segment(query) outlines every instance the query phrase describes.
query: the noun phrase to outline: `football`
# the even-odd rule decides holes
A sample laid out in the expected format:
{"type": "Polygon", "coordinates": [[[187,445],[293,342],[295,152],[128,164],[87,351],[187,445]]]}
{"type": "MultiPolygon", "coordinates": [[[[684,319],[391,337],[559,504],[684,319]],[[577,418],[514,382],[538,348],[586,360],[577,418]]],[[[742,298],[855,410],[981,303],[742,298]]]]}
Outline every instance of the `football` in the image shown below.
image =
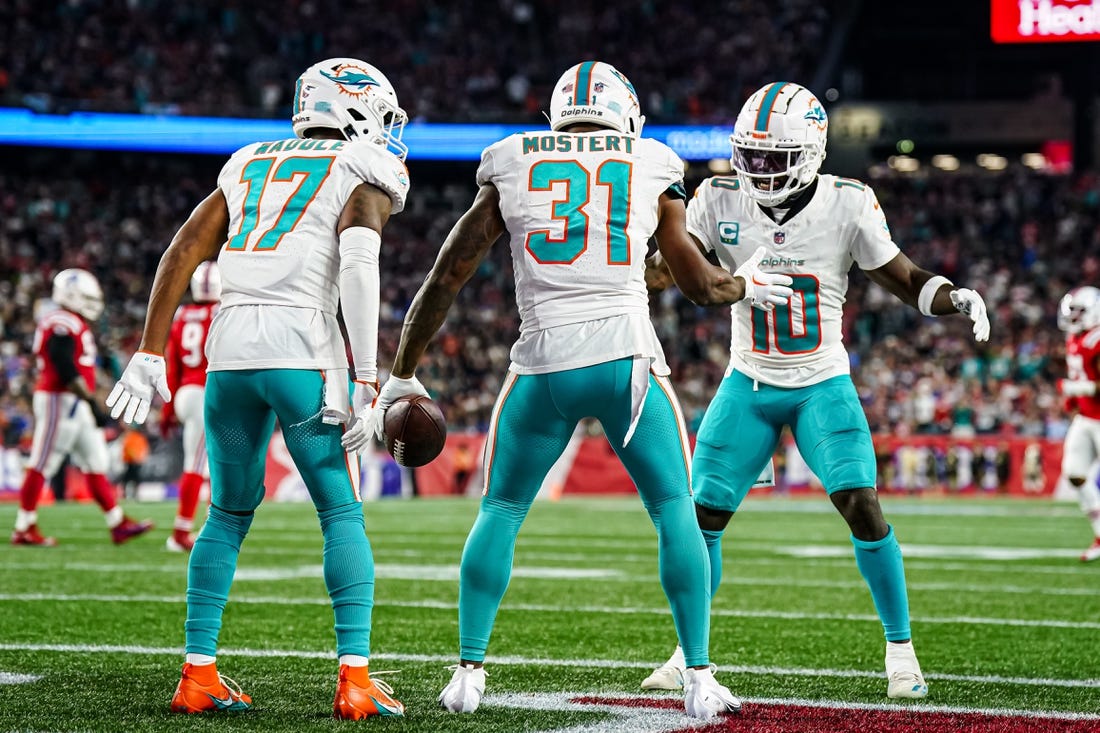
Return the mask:
{"type": "Polygon", "coordinates": [[[384,422],[385,446],[398,464],[408,467],[418,467],[427,464],[440,454],[444,446],[446,437],[446,422],[440,409],[430,398],[422,395],[408,395],[397,400],[385,411],[384,422]]]}

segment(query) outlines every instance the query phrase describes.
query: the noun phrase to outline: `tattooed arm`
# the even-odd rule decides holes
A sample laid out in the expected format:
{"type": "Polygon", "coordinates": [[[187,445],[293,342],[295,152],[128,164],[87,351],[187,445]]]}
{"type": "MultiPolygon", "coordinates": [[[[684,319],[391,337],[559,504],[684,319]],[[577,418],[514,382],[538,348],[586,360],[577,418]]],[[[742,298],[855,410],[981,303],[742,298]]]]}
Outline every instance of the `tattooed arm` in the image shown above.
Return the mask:
{"type": "Polygon", "coordinates": [[[505,232],[505,224],[499,208],[499,193],[493,185],[482,185],[470,208],[453,227],[442,247],[435,263],[415,297],[405,318],[392,374],[401,378],[411,377],[429,343],[442,325],[458,292],[472,276],[492,245],[505,232]]]}

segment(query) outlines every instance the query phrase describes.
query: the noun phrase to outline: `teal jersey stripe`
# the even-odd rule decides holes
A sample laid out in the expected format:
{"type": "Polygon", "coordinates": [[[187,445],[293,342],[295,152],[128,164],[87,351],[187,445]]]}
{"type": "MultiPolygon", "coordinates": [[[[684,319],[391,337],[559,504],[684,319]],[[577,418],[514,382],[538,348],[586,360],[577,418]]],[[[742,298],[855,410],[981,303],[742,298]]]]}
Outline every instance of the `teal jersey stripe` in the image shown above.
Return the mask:
{"type": "Polygon", "coordinates": [[[768,128],[770,114],[777,98],[781,91],[789,83],[785,82],[775,82],[768,90],[765,94],[756,120],[755,131],[766,132],[768,128]]]}
{"type": "Polygon", "coordinates": [[[591,84],[591,75],[596,62],[583,62],[578,70],[575,86],[575,106],[584,106],[590,104],[590,99],[589,88],[591,84]]]}

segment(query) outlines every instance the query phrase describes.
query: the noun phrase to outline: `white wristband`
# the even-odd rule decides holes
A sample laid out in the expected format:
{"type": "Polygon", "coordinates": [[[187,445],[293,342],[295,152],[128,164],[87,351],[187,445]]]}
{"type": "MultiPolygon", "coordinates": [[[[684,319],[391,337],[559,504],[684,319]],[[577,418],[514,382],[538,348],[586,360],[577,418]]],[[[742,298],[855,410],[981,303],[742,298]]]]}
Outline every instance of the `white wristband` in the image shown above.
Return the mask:
{"type": "Polygon", "coordinates": [[[926,316],[935,316],[931,311],[935,296],[939,290],[944,285],[954,285],[951,281],[945,277],[937,275],[932,277],[925,283],[920,292],[918,298],[918,308],[921,313],[926,316]]]}

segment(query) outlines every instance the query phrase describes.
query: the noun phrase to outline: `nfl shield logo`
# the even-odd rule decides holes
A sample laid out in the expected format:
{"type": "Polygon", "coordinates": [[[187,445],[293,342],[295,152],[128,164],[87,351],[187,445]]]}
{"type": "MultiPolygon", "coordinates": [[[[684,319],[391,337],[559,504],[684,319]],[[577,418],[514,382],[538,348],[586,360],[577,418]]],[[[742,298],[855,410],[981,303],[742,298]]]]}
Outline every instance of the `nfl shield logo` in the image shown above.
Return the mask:
{"type": "Polygon", "coordinates": [[[785,241],[785,233],[782,231],[776,231],[773,238],[776,245],[782,245],[785,241]]]}

